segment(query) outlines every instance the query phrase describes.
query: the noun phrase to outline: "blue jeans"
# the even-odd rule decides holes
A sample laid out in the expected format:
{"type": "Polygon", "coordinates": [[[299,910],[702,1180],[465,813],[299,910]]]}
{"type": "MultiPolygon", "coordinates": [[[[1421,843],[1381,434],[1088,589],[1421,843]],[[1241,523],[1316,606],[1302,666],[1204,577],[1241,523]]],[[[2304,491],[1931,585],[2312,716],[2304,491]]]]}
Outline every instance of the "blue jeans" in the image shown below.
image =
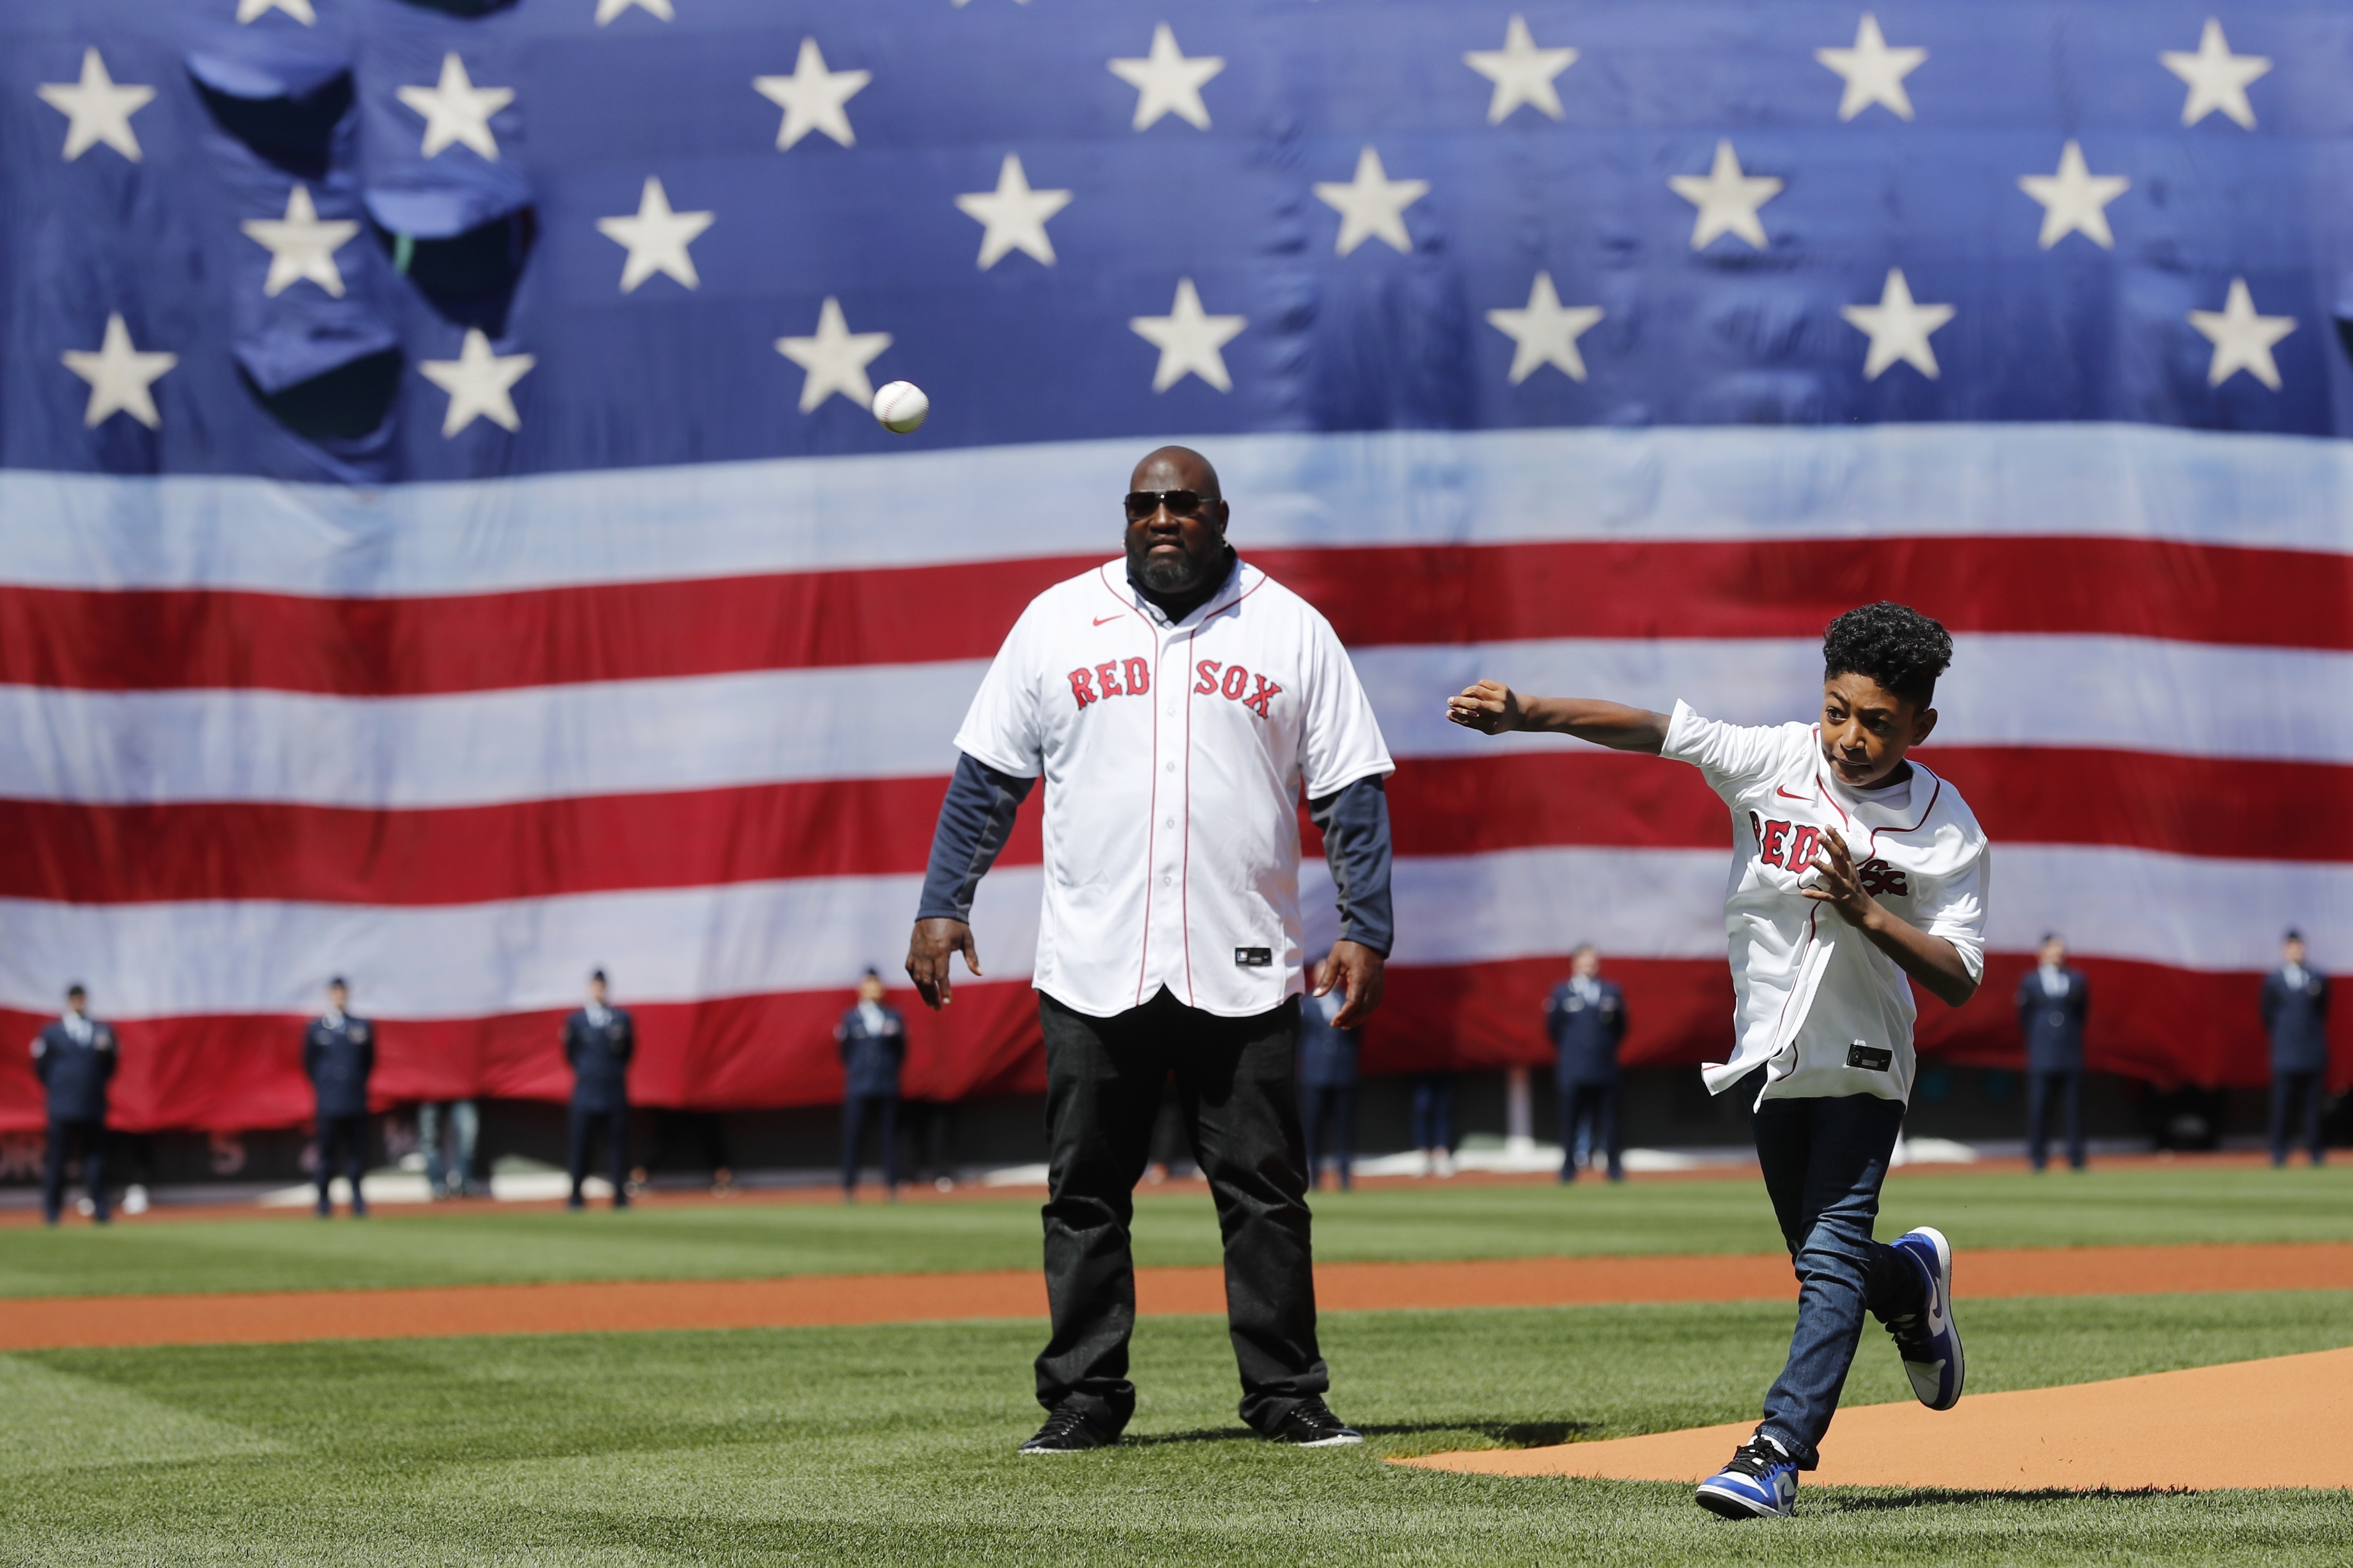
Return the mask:
{"type": "Polygon", "coordinates": [[[427,1102],[419,1108],[419,1142],[426,1159],[428,1187],[435,1197],[472,1194],[480,1189],[472,1174],[479,1126],[478,1108],[472,1100],[460,1100],[441,1104],[427,1102]]]}
{"type": "Polygon", "coordinates": [[[1923,1283],[1916,1264],[1873,1237],[1881,1189],[1905,1110],[1902,1103],[1866,1095],[1765,1100],[1757,1108],[1753,1128],[1765,1183],[1800,1285],[1796,1326],[1787,1365],[1766,1396],[1761,1431],[1776,1438],[1806,1470],[1816,1467],[1819,1443],[1831,1423],[1860,1339],[1865,1309],[1882,1320],[1924,1308],[1923,1283]]]}

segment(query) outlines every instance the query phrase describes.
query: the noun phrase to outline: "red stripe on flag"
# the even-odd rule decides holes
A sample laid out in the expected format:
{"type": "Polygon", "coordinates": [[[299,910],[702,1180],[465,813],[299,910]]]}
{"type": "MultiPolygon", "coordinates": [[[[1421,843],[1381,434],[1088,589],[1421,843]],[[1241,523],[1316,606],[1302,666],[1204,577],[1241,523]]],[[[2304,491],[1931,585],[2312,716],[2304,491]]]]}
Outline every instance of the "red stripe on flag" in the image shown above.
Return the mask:
{"type": "MultiPolygon", "coordinates": [[[[268,689],[357,697],[412,695],[771,669],[984,658],[992,656],[1027,600],[1095,560],[1066,557],[396,599],[326,599],[245,592],[0,588],[0,683],[93,689],[268,689]]],[[[1841,609],[1883,597],[1911,603],[1958,631],[2127,635],[2230,645],[2353,649],[2353,555],[2120,540],[2002,538],[1766,542],[1589,542],[1265,550],[1250,558],[1317,605],[1355,646],[1556,638],[1813,637],[1841,609]]]]}
{"type": "MultiPolygon", "coordinates": [[[[410,907],[798,878],[911,875],[925,869],[944,779],[835,781],[427,810],[383,811],[236,803],[115,807],[0,799],[0,897],[88,903],[248,899],[410,907]]],[[[2087,751],[1952,747],[1922,755],[1957,786],[1995,842],[2113,845],[2215,858],[2353,862],[2353,768],[2087,751]]],[[[1388,784],[1395,844],[1400,857],[1459,856],[1564,845],[1676,848],[1728,847],[1728,813],[1693,768],[1563,742],[1559,752],[1405,761],[1388,784]]],[[[1037,865],[1043,857],[1035,793],[997,864],[1037,865]]],[[[1321,839],[1302,818],[1307,854],[1321,854],[1321,839]]]]}
{"type": "MultiPolygon", "coordinates": [[[[641,1041],[631,1096],[640,1106],[742,1109],[834,1103],[841,1077],[831,1029],[852,998],[846,990],[632,1006],[641,1041]]],[[[133,1021],[116,1025],[123,1054],[110,1124],[131,1132],[173,1127],[228,1131],[307,1121],[312,1103],[300,1068],[301,1019],[246,1016],[133,1021]]],[[[2097,958],[2080,961],[2093,985],[2086,1049],[2091,1068],[2164,1082],[2245,1088],[2270,1077],[2255,1011],[2261,975],[2207,973],[2097,958]]],[[[1367,1073],[1460,1070],[1524,1065],[1545,1070],[1553,1058],[1541,1025],[1544,997],[1567,973],[1565,959],[1539,958],[1440,968],[1392,967],[1385,1004],[1365,1034],[1367,1073]]],[[[562,1012],[538,1012],[477,1020],[379,1023],[378,1107],[466,1095],[562,1100],[571,1083],[556,1040],[562,1012]]],[[[1003,984],[961,988],[951,1009],[932,1015],[904,993],[892,994],[910,1024],[907,1095],[934,1100],[1042,1090],[1043,1063],[1032,991],[1003,984]]],[[[1642,961],[1609,956],[1604,931],[1605,973],[1626,989],[1630,1026],[1623,1059],[1630,1066],[1688,1068],[1730,1048],[1731,986],[1722,959],[1642,961]]],[[[1977,996],[1959,1011],[1922,1002],[1920,1035],[1924,1061],[2018,1068],[2023,1062],[2011,997],[2031,958],[1997,955],[1977,996]]],[[[44,1122],[39,1088],[22,1047],[47,1017],[0,1011],[0,1132],[36,1130],[44,1122]]],[[[2353,1011],[2331,1021],[2337,1089],[2353,1082],[2353,1011]]]]}
{"type": "MultiPolygon", "coordinates": [[[[847,988],[672,1004],[629,1005],[639,1039],[629,1086],[633,1103],[649,1107],[738,1110],[829,1104],[840,1099],[841,1068],[831,1030],[855,998],[847,988]]],[[[111,1092],[110,1127],[132,1132],[177,1128],[224,1131],[299,1124],[311,1119],[314,1100],[300,1065],[303,1019],[238,1015],[116,1023],[122,1056],[111,1092]]],[[[564,1010],[468,1020],[380,1021],[372,1099],[378,1110],[417,1100],[476,1097],[565,1100],[572,1081],[558,1042],[564,1010]]],[[[891,994],[909,1024],[904,1091],[909,1098],[944,1100],[1043,1089],[1043,1062],[1034,993],[1024,984],[960,986],[949,1009],[933,1015],[908,991],[891,994]]],[[[48,1017],[0,1010],[0,1132],[38,1129],[46,1119],[26,1046],[48,1017]]]]}

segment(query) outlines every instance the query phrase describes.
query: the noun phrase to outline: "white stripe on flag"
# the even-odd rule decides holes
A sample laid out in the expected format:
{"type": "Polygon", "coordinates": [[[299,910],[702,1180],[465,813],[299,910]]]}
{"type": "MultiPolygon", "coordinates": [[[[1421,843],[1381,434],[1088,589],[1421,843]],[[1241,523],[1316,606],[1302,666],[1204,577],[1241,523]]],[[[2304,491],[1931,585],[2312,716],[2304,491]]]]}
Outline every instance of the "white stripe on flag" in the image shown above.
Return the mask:
{"type": "MultiPolygon", "coordinates": [[[[2081,536],[2353,552],[2353,446],[2296,437],[2124,426],[1948,424],[1836,429],[1682,428],[1236,435],[1196,439],[1220,468],[1240,547],[1519,542],[2081,536]]],[[[206,476],[131,478],[0,470],[0,583],[67,588],[219,588],[341,597],[456,595],[557,586],[1113,552],[1122,526],[1116,502],[1145,442],[1119,440],[609,470],[374,489],[206,476]]]]}
{"type": "MultiPolygon", "coordinates": [[[[849,987],[870,963],[888,968],[907,939],[920,878],[824,879],[402,910],[262,901],[89,906],[0,901],[0,1005],[45,1011],[68,976],[88,980],[100,1012],[117,1018],[304,1012],[329,974],[350,973],[363,1010],[389,1019],[478,1016],[566,1005],[590,963],[607,964],[623,996],[649,1003],[849,987]]],[[[1999,846],[1989,945],[1999,952],[2030,952],[2045,930],[2062,930],[2079,952],[2207,972],[2258,971],[2272,963],[2278,931],[2290,923],[2322,931],[2353,930],[2353,866],[2200,859],[2110,847],[1999,846]]],[[[1724,960],[1721,900],[1728,858],[1721,851],[1577,847],[1398,860],[1396,885],[1399,965],[1452,965],[1567,953],[1586,939],[1624,957],[1724,960]]],[[[991,983],[1025,981],[1033,968],[1042,870],[1031,866],[991,872],[976,904],[976,933],[991,983]]],[[[1320,861],[1302,868],[1310,951],[1319,953],[1333,937],[1330,879],[1320,861]]]]}
{"type": "MultiPolygon", "coordinates": [[[[127,693],[0,686],[0,730],[17,741],[0,752],[0,796],[99,804],[270,801],[350,807],[422,808],[842,778],[946,776],[955,763],[952,739],[986,664],[963,662],[789,670],[407,698],[350,699],[248,689],[127,693]]],[[[2231,647],[2122,637],[1986,635],[1960,637],[1955,668],[1939,689],[1939,744],[2105,748],[2205,756],[2353,764],[2353,654],[2231,647]]],[[[1354,655],[1393,753],[1400,757],[1478,755],[1574,744],[1551,736],[1481,737],[1443,720],[1443,699],[1483,674],[1539,692],[1606,696],[1667,710],[1682,695],[1707,716],[1753,723],[1811,717],[1820,656],[1811,639],[1648,641],[1595,639],[1364,648],[1354,655]]]]}

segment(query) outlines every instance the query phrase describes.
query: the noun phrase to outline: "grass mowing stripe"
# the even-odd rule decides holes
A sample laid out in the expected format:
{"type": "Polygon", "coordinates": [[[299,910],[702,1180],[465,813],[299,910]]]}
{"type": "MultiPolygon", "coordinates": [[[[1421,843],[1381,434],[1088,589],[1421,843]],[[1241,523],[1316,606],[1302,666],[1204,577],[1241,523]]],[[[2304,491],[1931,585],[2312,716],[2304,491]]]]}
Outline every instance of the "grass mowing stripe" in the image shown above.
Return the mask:
{"type": "MultiPolygon", "coordinates": [[[[33,1563],[460,1563],[586,1564],[850,1563],[1882,1563],[2348,1561],[2353,1503],[2345,1493],[1970,1499],[1894,1492],[1816,1493],[1786,1525],[1741,1529],[1698,1513],[1681,1487],[1431,1475],[1383,1465],[1386,1454],[1660,1430],[1750,1416],[1787,1342],[1787,1307],[1740,1305],[1334,1314],[1324,1326],[1337,1407],[1373,1436],[1365,1451],[1303,1454],[1239,1435],[1230,1350],[1214,1320],[1147,1320],[1136,1336],[1137,1440],[1113,1452],[1042,1462],[1010,1452],[1038,1418],[1028,1384],[1034,1325],[993,1324],[54,1352],[0,1358],[48,1380],[38,1398],[152,1415],[153,1436],[50,1420],[50,1466],[12,1478],[0,1506],[0,1561],[33,1563]],[[190,1452],[198,1433],[216,1434],[217,1453],[190,1452]]],[[[1962,1302],[1975,1386],[1990,1392],[2353,1343],[2353,1292],[2298,1294],[1962,1302]]],[[[1848,1394],[1853,1403],[1905,1396],[1893,1351],[1869,1332],[1848,1394]]]]}
{"type": "MultiPolygon", "coordinates": [[[[402,1214],[385,1209],[365,1223],[271,1218],[0,1230],[0,1294],[13,1297],[396,1287],[579,1279],[763,1278],[781,1275],[1034,1268],[1039,1260],[1038,1196],[857,1207],[754,1202],[575,1215],[548,1210],[402,1214]]],[[[2287,1172],[2184,1164],[2057,1174],[1906,1174],[1888,1184],[1882,1234],[1935,1222],[1965,1247],[2353,1240],[2353,1165],[2287,1172]]],[[[1315,1196],[1317,1257],[1326,1261],[1775,1251],[1780,1247],[1759,1181],[1744,1179],[1572,1186],[1452,1186],[1442,1183],[1315,1196]]],[[[1140,1194],[1135,1230],[1141,1265],[1208,1265],[1219,1260],[1214,1215],[1203,1187],[1140,1194]]]]}

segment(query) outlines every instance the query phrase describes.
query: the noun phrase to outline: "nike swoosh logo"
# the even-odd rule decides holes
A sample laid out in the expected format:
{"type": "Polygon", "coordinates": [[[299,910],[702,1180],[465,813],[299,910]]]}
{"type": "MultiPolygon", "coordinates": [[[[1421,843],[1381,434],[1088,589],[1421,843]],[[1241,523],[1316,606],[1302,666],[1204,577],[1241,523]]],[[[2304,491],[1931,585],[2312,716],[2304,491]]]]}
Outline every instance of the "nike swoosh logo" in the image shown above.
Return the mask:
{"type": "Polygon", "coordinates": [[[1783,797],[1802,802],[1807,801],[1810,797],[1799,795],[1792,795],[1777,785],[1774,790],[1776,794],[1783,797]]]}
{"type": "Polygon", "coordinates": [[[1092,624],[1097,626],[1124,618],[1121,614],[1113,616],[1094,618],[1092,624]]]}

